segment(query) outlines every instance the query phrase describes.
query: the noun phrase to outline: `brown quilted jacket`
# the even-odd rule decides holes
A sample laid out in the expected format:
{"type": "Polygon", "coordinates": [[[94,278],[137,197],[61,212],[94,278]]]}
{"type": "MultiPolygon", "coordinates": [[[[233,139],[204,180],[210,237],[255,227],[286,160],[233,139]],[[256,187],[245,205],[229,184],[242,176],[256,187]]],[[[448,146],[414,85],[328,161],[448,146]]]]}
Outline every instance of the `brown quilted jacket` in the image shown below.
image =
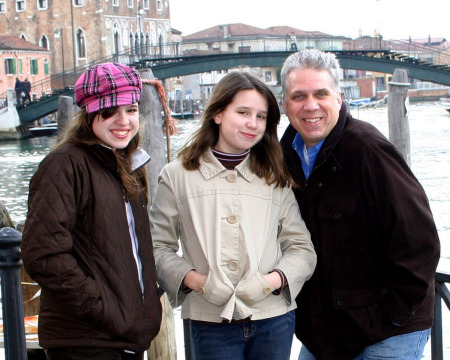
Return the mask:
{"type": "Polygon", "coordinates": [[[50,153],[42,162],[30,183],[28,214],[23,235],[22,251],[24,264],[28,273],[41,287],[41,295],[39,321],[39,340],[42,347],[80,346],[128,349],[137,352],[142,352],[149,348],[151,341],[159,331],[161,316],[161,307],[157,291],[155,269],[146,200],[143,196],[131,201],[139,246],[139,256],[143,265],[144,295],[141,291],[136,264],[133,254],[123,195],[123,186],[117,174],[115,157],[109,148],[99,145],[85,147],[67,144],[50,153]]]}

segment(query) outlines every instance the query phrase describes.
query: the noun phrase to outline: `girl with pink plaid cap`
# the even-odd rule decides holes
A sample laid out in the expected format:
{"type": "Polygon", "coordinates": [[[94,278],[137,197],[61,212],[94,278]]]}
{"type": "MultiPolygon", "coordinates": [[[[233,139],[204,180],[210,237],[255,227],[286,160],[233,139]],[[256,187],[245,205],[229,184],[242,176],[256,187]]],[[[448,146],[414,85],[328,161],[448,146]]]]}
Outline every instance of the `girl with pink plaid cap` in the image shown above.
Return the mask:
{"type": "Polygon", "coordinates": [[[25,268],[30,275],[41,287],[39,322],[39,341],[49,359],[125,359],[140,360],[159,330],[161,318],[161,307],[157,291],[155,267],[147,208],[147,184],[144,166],[150,159],[149,155],[139,147],[139,114],[138,103],[141,94],[142,82],[138,71],[120,64],[106,63],[91,67],[77,81],[74,88],[75,100],[81,111],[76,114],[57,145],[42,162],[30,183],[28,214],[23,235],[22,251],[25,268]]]}

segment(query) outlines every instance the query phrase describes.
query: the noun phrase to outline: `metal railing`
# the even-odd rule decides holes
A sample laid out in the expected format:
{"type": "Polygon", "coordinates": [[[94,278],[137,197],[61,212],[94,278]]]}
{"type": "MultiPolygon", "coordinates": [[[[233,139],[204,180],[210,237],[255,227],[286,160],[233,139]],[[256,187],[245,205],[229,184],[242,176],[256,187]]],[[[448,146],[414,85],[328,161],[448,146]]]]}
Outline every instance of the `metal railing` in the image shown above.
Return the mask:
{"type": "MultiPolygon", "coordinates": [[[[110,61],[139,67],[143,67],[171,62],[180,61],[184,58],[212,55],[246,53],[275,52],[285,52],[305,48],[314,48],[325,51],[336,52],[358,52],[354,55],[393,59],[397,61],[412,62],[423,65],[437,67],[450,70],[450,51],[443,49],[439,49],[415,44],[410,46],[400,41],[381,41],[378,46],[368,45],[366,49],[353,49],[349,46],[344,47],[342,42],[332,37],[317,36],[297,37],[293,40],[291,36],[248,36],[246,37],[235,37],[206,39],[191,41],[146,44],[142,43],[123,52],[89,62],[61,73],[52,75],[41,81],[32,84],[31,92],[36,100],[56,93],[60,90],[73,87],[76,80],[86,69],[96,64],[110,61]]],[[[1,93],[0,98],[0,108],[6,105],[6,93],[1,93]]]]}

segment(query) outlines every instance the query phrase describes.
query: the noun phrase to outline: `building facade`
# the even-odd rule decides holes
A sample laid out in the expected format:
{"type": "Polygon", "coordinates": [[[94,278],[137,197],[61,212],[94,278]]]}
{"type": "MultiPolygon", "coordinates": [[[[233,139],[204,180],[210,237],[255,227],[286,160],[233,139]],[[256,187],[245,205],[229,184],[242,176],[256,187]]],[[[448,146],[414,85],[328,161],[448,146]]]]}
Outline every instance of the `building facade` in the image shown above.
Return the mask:
{"type": "Polygon", "coordinates": [[[169,2],[161,0],[0,0],[0,34],[5,34],[20,37],[34,44],[39,45],[51,52],[52,74],[68,72],[75,68],[91,63],[110,59],[123,53],[149,54],[156,49],[158,44],[170,41],[171,36],[169,2]]]}
{"type": "MultiPolygon", "coordinates": [[[[254,51],[276,51],[295,50],[305,48],[314,48],[332,50],[342,50],[343,44],[349,38],[338,36],[334,36],[316,31],[305,31],[286,26],[277,26],[264,29],[240,23],[218,25],[187,36],[181,36],[179,51],[184,54],[191,55],[198,55],[216,53],[242,53],[254,51]]],[[[166,86],[170,99],[174,101],[173,109],[176,113],[181,111],[179,104],[182,100],[187,101],[199,99],[205,102],[210,96],[215,84],[230,71],[250,71],[271,87],[276,97],[281,97],[281,91],[277,73],[278,69],[274,67],[265,67],[251,68],[242,66],[234,69],[221,69],[209,72],[190,75],[166,81],[166,86]]]]}
{"type": "MultiPolygon", "coordinates": [[[[49,76],[50,58],[50,51],[37,45],[31,43],[19,37],[0,35],[0,107],[6,105],[6,93],[8,89],[14,89],[17,78],[21,83],[26,79],[32,84],[37,82],[41,82],[49,76]]],[[[32,91],[30,95],[33,98],[41,95],[32,91]]]]}

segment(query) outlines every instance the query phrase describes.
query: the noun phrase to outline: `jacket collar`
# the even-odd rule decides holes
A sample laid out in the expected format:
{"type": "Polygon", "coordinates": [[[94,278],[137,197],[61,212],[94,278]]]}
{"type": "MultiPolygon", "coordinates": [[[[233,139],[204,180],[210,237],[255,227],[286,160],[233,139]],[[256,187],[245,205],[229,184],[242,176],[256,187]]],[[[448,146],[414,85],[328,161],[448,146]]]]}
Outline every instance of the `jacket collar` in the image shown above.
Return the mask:
{"type": "Polygon", "coordinates": [[[328,155],[336,145],[339,141],[346,126],[348,121],[351,116],[347,111],[347,105],[343,100],[339,113],[339,117],[337,123],[326,138],[324,143],[322,147],[323,151],[322,152],[323,154],[328,155]]]}
{"type": "MultiPolygon", "coordinates": [[[[208,180],[227,170],[214,155],[210,149],[206,151],[200,159],[200,171],[205,180],[208,180]]],[[[250,154],[235,168],[237,172],[241,174],[241,176],[249,182],[253,180],[256,175],[251,172],[250,166],[250,154]]]]}
{"type": "Polygon", "coordinates": [[[138,148],[132,155],[132,171],[136,171],[137,170],[149,162],[151,158],[149,154],[144,150],[142,148],[138,148]]]}
{"type": "MultiPolygon", "coordinates": [[[[111,148],[107,146],[102,144],[97,143],[91,145],[92,152],[96,158],[108,168],[114,171],[118,170],[117,169],[117,161],[114,153],[111,148]]],[[[132,171],[135,171],[140,168],[146,164],[150,161],[150,155],[146,151],[139,147],[132,155],[132,171]]]]}

